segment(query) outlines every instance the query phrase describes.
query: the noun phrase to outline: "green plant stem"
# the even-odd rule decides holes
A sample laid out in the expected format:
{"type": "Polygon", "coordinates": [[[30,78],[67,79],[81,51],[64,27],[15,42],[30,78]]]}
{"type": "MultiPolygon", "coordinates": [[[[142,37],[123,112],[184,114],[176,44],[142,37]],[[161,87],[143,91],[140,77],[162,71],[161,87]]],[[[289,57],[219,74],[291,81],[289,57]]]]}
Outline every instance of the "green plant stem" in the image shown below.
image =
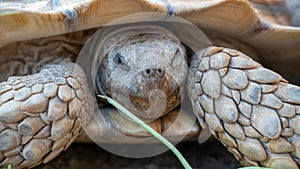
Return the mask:
{"type": "Polygon", "coordinates": [[[112,99],[106,96],[100,95],[97,96],[99,97],[108,101],[108,102],[119,110],[134,121],[149,132],[150,133],[164,144],[175,154],[185,169],[193,169],[182,155],[176,148],[173,144],[168,141],[168,140],[158,133],[144,122],[121,105],[112,99]]]}

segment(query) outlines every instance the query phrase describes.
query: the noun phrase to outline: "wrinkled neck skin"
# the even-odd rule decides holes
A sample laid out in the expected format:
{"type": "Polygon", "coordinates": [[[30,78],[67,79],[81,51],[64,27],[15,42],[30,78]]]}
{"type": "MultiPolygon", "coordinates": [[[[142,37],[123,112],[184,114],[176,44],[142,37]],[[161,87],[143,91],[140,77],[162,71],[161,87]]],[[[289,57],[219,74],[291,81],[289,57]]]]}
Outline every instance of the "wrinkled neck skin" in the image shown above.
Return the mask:
{"type": "Polygon", "coordinates": [[[106,55],[102,61],[97,74],[98,86],[105,94],[110,96],[120,103],[132,112],[141,118],[148,121],[152,121],[166,114],[171,110],[180,104],[184,85],[187,77],[188,69],[186,58],[186,52],[184,47],[179,40],[173,37],[154,34],[143,34],[131,36],[113,46],[106,55]]]}

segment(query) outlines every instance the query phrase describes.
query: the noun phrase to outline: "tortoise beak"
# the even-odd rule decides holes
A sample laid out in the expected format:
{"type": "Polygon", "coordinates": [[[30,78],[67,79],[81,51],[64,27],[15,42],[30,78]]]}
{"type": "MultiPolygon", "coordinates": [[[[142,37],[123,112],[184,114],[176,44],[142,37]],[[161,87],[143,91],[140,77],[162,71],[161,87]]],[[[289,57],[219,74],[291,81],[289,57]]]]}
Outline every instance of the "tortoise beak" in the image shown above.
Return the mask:
{"type": "Polygon", "coordinates": [[[135,80],[132,84],[129,96],[130,103],[133,105],[129,106],[136,110],[131,110],[135,114],[140,117],[144,119],[154,120],[166,114],[173,109],[178,106],[181,100],[181,95],[179,86],[174,79],[162,70],[157,69],[153,70],[146,69],[140,73],[141,80],[135,80]]]}

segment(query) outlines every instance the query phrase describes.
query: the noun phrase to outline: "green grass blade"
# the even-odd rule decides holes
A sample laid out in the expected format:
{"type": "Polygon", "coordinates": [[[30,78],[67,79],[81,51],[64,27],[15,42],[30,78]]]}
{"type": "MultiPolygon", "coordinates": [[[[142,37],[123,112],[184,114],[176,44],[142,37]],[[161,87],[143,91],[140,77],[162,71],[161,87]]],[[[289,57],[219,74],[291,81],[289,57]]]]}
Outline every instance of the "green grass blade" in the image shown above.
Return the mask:
{"type": "Polygon", "coordinates": [[[119,110],[135,122],[145,129],[155,137],[168,147],[177,157],[185,169],[193,169],[182,155],[176,148],[173,144],[168,141],[168,140],[158,133],[144,122],[121,105],[112,99],[108,97],[102,95],[98,95],[98,97],[108,101],[108,102],[119,110]]]}

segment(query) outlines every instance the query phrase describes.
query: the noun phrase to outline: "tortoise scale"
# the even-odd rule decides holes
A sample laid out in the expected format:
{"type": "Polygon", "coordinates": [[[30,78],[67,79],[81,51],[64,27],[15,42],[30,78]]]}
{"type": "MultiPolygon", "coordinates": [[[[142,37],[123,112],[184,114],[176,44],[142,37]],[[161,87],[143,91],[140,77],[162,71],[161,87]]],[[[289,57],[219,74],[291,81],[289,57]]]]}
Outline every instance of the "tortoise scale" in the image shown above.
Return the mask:
{"type": "MultiPolygon", "coordinates": [[[[86,75],[82,68],[74,63],[83,45],[96,30],[90,28],[100,27],[117,18],[138,12],[161,12],[182,17],[203,30],[212,40],[214,45],[198,52],[187,59],[188,53],[178,38],[165,35],[146,34],[126,37],[116,46],[112,46],[101,66],[97,85],[106,95],[113,95],[111,78],[118,79],[124,83],[114,83],[123,85],[119,93],[125,92],[129,93],[129,100],[122,97],[118,101],[145,120],[150,120],[149,125],[161,133],[175,120],[173,108],[179,106],[181,94],[177,88],[186,86],[189,99],[198,122],[189,133],[190,138],[196,138],[203,129],[209,130],[244,166],[264,166],[274,168],[299,168],[300,145],[300,87],[290,84],[280,75],[264,67],[253,59],[262,61],[269,67],[279,72],[289,79],[296,79],[299,74],[300,29],[291,25],[297,25],[297,11],[294,6],[280,0],[266,1],[251,0],[233,1],[228,0],[206,1],[154,1],[148,0],[126,1],[121,0],[107,1],[52,1],[27,1],[23,3],[4,1],[0,4],[0,60],[1,64],[0,105],[0,166],[5,167],[9,164],[16,168],[28,168],[50,161],[71,145],[79,136],[83,125],[89,121],[94,108],[93,95],[89,91],[86,75]],[[140,55],[145,52],[152,55],[140,55]],[[155,98],[162,98],[159,103],[155,98]],[[174,73],[170,77],[168,73],[174,73]],[[153,104],[159,105],[153,108],[153,104]],[[184,77],[188,77],[186,82],[184,77]]],[[[103,121],[103,135],[108,134],[109,128],[114,127],[122,133],[135,137],[149,137],[148,133],[130,123],[123,124],[124,119],[111,111],[109,115],[113,125],[103,121]]],[[[180,135],[188,130],[184,127],[180,130],[174,130],[173,135],[180,135]]]]}

